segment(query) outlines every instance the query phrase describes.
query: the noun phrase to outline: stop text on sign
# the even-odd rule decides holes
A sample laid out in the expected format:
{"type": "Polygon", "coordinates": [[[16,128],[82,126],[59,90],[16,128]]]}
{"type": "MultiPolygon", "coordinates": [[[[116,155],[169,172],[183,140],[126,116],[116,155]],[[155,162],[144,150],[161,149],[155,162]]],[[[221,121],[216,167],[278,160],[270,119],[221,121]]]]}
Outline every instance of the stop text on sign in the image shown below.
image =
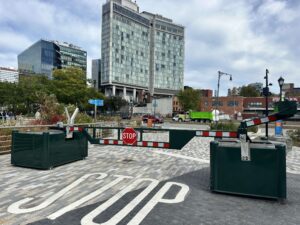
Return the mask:
{"type": "Polygon", "coordinates": [[[137,134],[136,136],[136,133],[123,133],[122,136],[123,139],[131,139],[136,138],[137,134]]]}
{"type": "Polygon", "coordinates": [[[125,128],[122,133],[122,139],[124,144],[133,145],[137,142],[137,135],[136,131],[132,128],[125,128]]]}

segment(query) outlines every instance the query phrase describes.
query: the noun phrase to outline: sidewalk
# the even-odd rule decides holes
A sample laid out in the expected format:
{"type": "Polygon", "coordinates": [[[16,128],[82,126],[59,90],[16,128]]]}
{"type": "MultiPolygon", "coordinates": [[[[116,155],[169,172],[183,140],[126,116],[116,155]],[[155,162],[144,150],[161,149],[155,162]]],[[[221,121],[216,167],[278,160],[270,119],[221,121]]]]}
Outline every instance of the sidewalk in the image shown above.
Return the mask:
{"type": "Polygon", "coordinates": [[[272,224],[300,224],[300,148],[294,148],[287,156],[287,202],[283,205],[276,201],[228,195],[215,194],[209,191],[209,147],[210,138],[195,138],[182,150],[169,150],[131,147],[105,146],[90,145],[88,159],[57,167],[52,170],[42,171],[10,166],[10,155],[0,156],[1,167],[0,172],[0,225],[31,224],[37,225],[52,224],[70,225],[77,224],[115,224],[173,225],[226,224],[230,225],[251,224],[259,224],[263,225],[272,224]],[[179,202],[173,200],[181,197],[183,201],[179,202]],[[138,197],[145,193],[149,189],[144,198],[138,197]],[[19,202],[28,198],[27,203],[19,202]],[[168,200],[162,200],[154,204],[159,198],[168,200]],[[124,195],[120,192],[128,190],[124,195]]]}

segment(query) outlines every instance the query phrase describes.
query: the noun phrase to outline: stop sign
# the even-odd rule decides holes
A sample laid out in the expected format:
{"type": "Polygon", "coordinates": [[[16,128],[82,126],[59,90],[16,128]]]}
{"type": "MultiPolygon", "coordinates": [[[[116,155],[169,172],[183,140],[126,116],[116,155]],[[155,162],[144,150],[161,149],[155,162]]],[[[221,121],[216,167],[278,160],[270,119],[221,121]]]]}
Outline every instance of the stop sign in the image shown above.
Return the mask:
{"type": "Polygon", "coordinates": [[[137,141],[137,135],[136,131],[132,128],[125,128],[122,133],[122,139],[124,144],[132,145],[136,143],[137,141]]]}

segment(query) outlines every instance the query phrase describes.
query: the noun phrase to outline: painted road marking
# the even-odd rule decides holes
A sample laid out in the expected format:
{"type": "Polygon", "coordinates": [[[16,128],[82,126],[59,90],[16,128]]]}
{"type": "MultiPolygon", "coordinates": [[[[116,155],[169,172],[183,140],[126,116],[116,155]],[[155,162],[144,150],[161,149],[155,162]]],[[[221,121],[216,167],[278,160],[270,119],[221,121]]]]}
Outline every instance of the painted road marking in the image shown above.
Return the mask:
{"type": "Polygon", "coordinates": [[[100,195],[107,190],[111,188],[125,179],[131,178],[133,177],[119,175],[115,175],[116,179],[106,185],[95,191],[86,196],[67,206],[48,216],[48,219],[54,220],[64,214],[76,208],[82,204],[100,195]]]}
{"type": "Polygon", "coordinates": [[[183,155],[174,153],[167,152],[156,150],[151,151],[158,154],[160,154],[165,155],[178,158],[185,159],[193,161],[196,161],[202,163],[208,163],[209,165],[210,161],[208,160],[206,160],[193,157],[183,155]]]}
{"type": "Polygon", "coordinates": [[[149,181],[151,182],[146,189],[145,189],[135,198],[129,203],[121,210],[115,215],[107,221],[103,223],[100,224],[103,225],[115,225],[117,224],[125,217],[144,199],[159,183],[159,181],[158,180],[143,178],[142,179],[138,179],[105,202],[98,207],[82,218],[81,223],[83,225],[100,225],[99,223],[95,223],[93,222],[94,218],[95,218],[120,199],[126,194],[134,190],[135,187],[139,184],[143,182],[149,181]]]}
{"type": "Polygon", "coordinates": [[[139,225],[144,219],[158,203],[162,203],[171,204],[179,203],[184,201],[186,196],[189,191],[189,187],[187,185],[175,182],[167,182],[153,197],[134,217],[127,225],[139,225]],[[164,199],[163,197],[167,192],[173,185],[175,185],[181,187],[180,191],[179,191],[174,199],[164,199]]]}
{"type": "Polygon", "coordinates": [[[17,202],[16,202],[9,206],[7,211],[14,214],[19,214],[28,213],[40,210],[45,208],[67,193],[74,188],[91,176],[95,175],[99,175],[100,176],[95,179],[101,179],[105,178],[108,174],[100,173],[94,173],[90,174],[87,174],[78,179],[52,196],[51,197],[47,199],[39,205],[29,208],[20,208],[20,206],[29,202],[33,200],[35,198],[26,198],[17,202]]]}
{"type": "MultiPolygon", "coordinates": [[[[84,216],[81,220],[81,225],[99,225],[93,222],[94,218],[98,216],[118,201],[125,195],[133,191],[141,184],[147,182],[148,184],[144,190],[113,216],[101,225],[116,225],[122,220],[148,196],[159,184],[159,180],[147,178],[139,178],[129,184],[129,185],[107,200],[95,209],[84,216]]],[[[179,203],[185,200],[186,196],[189,191],[189,187],[185,184],[173,182],[167,182],[154,195],[144,206],[131,220],[128,224],[133,225],[139,225],[158,203],[163,203],[170,204],[179,203]],[[163,196],[169,191],[171,187],[175,185],[181,187],[174,199],[164,199],[163,196]]],[[[12,204],[8,207],[7,211],[14,214],[29,213],[43,209],[54,203],[58,199],[60,198],[89,177],[95,175],[99,175],[96,179],[101,181],[108,176],[106,173],[93,173],[89,174],[86,174],[44,201],[40,205],[29,208],[20,208],[20,206],[33,200],[33,198],[26,198],[12,204]]],[[[115,175],[116,179],[97,190],[74,202],[49,215],[47,219],[54,220],[68,212],[77,208],[81,205],[99,196],[125,179],[131,179],[131,176],[115,175]]],[[[95,182],[99,184],[99,181],[95,182]]]]}

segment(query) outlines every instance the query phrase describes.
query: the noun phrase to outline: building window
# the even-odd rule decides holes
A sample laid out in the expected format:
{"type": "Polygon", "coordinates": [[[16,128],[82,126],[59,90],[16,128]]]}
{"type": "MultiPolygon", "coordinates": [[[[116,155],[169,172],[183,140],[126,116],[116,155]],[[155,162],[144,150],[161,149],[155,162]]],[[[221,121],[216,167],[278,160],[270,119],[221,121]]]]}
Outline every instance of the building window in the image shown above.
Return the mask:
{"type": "Polygon", "coordinates": [[[159,64],[156,64],[156,71],[159,71],[159,64]]]}
{"type": "Polygon", "coordinates": [[[231,107],[236,106],[238,106],[238,101],[228,101],[227,104],[227,106],[231,107]]]}
{"type": "Polygon", "coordinates": [[[248,107],[261,107],[262,106],[262,102],[250,102],[248,105],[248,107]]]}
{"type": "Polygon", "coordinates": [[[220,101],[216,102],[218,101],[213,101],[212,104],[212,106],[223,106],[223,102],[220,101]]]}

